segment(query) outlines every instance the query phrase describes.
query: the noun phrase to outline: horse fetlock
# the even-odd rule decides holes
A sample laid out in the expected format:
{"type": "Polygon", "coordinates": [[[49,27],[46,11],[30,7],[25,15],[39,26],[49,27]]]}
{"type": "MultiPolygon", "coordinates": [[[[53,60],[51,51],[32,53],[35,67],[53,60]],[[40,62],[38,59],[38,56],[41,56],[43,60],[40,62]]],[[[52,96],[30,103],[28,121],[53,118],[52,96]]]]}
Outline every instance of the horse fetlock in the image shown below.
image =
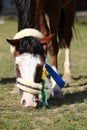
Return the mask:
{"type": "Polygon", "coordinates": [[[71,73],[64,73],[63,77],[62,77],[66,84],[68,84],[72,82],[73,78],[71,73]]]}

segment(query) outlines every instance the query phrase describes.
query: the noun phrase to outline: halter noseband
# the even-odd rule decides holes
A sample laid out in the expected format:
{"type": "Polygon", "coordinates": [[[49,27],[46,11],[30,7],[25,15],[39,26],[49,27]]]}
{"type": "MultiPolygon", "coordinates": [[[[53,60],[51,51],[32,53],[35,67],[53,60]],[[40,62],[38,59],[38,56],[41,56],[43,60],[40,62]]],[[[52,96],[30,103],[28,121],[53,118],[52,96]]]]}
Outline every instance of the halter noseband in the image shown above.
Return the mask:
{"type": "Polygon", "coordinates": [[[22,89],[24,91],[32,94],[39,95],[41,92],[42,85],[37,83],[32,82],[28,82],[25,80],[21,78],[17,78],[17,79],[16,83],[18,88],[22,89]]]}

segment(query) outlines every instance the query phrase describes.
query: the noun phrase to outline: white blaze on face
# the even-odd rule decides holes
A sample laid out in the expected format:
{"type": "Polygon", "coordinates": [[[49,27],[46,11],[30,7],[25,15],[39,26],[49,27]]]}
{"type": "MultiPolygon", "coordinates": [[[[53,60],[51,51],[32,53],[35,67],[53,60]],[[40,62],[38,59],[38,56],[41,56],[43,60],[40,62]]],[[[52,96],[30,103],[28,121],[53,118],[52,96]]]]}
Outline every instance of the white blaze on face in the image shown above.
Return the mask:
{"type": "Polygon", "coordinates": [[[41,62],[39,56],[39,55],[34,56],[33,54],[23,53],[25,54],[22,54],[16,57],[16,63],[19,67],[20,72],[21,74],[21,78],[22,78],[27,81],[30,82],[34,82],[35,75],[37,63],[38,64],[42,63],[41,62]]]}
{"type": "MultiPolygon", "coordinates": [[[[25,54],[22,54],[16,57],[16,63],[18,66],[21,74],[21,78],[22,78],[27,81],[30,82],[34,82],[35,77],[36,69],[37,64],[40,64],[41,63],[39,55],[34,56],[33,54],[23,53],[25,54]]],[[[21,98],[21,103],[23,107],[29,107],[27,108],[36,107],[37,106],[37,102],[34,100],[36,99],[34,94],[29,93],[22,91],[21,98]]]]}

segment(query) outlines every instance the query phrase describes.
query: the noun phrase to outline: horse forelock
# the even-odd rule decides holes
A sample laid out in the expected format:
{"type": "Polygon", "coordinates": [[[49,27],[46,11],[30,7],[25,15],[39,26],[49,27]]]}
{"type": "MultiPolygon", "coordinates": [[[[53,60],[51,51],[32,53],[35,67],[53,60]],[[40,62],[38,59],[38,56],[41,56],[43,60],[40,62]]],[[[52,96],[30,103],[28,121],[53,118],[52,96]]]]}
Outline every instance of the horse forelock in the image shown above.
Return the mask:
{"type": "MultiPolygon", "coordinates": [[[[20,31],[17,33],[16,34],[13,38],[14,39],[21,39],[22,38],[31,36],[35,38],[43,38],[44,37],[42,33],[39,31],[35,29],[27,28],[25,29],[24,29],[20,31]]],[[[10,50],[12,54],[13,53],[15,52],[15,47],[11,46],[10,50]]]]}
{"type": "Polygon", "coordinates": [[[20,54],[24,53],[28,53],[36,55],[36,54],[43,55],[44,55],[44,51],[42,46],[38,41],[37,39],[31,36],[27,37],[25,37],[20,40],[19,45],[19,52],[20,54]]]}
{"type": "Polygon", "coordinates": [[[36,38],[42,38],[43,36],[43,34],[37,30],[35,29],[24,29],[22,30],[15,35],[14,39],[19,38],[19,39],[22,38],[19,43],[20,43],[19,48],[19,53],[25,53],[25,52],[29,53],[33,53],[35,56],[35,54],[44,55],[44,52],[42,47],[39,42],[38,42],[36,38]]]}

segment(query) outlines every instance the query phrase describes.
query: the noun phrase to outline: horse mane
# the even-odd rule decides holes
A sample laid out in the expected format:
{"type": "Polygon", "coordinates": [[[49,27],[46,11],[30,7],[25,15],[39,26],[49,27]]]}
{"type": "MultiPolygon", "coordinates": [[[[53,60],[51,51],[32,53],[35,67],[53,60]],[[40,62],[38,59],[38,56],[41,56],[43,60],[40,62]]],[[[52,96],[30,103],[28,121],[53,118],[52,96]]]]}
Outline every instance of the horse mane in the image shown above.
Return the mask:
{"type": "Polygon", "coordinates": [[[33,15],[34,17],[33,12],[34,6],[32,4],[32,0],[15,0],[16,10],[17,8],[18,22],[18,31],[19,31],[26,28],[33,28],[33,15]]]}
{"type": "Polygon", "coordinates": [[[40,55],[44,55],[44,51],[42,46],[38,41],[37,39],[31,36],[26,37],[22,38],[19,42],[19,52],[20,54],[24,53],[28,53],[36,55],[39,54],[40,55]]]}

